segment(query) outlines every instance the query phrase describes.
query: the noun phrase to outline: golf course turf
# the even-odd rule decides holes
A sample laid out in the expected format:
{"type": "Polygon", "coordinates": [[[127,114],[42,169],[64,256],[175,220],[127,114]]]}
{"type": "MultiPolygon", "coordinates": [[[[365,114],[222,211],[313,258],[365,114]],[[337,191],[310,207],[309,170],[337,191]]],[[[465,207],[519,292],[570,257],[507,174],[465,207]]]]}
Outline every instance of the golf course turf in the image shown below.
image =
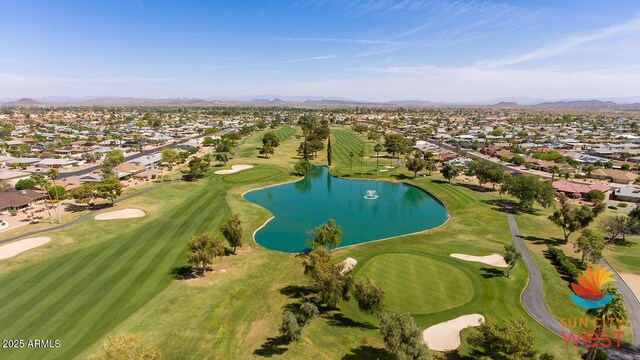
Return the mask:
{"type": "MultiPolygon", "coordinates": [[[[372,352],[379,355],[383,345],[376,318],[360,312],[354,300],[338,303],[339,310],[322,314],[305,327],[301,340],[288,345],[278,344],[276,339],[283,309],[298,300],[309,284],[299,257],[262,248],[253,242],[250,234],[271,216],[265,209],[241,199],[243,191],[296,179],[291,173],[299,140],[289,134],[271,159],[258,158],[247,150],[245,155],[254,157],[235,160],[230,164],[256,164],[255,168],[228,175],[211,174],[198,182],[175,182],[119,204],[116,208],[136,207],[146,212],[145,218],[118,221],[118,226],[90,219],[68,228],[46,233],[53,241],[34,254],[25,253],[6,261],[0,273],[0,334],[4,339],[21,338],[60,339],[60,349],[0,349],[2,359],[46,359],[84,357],[92,353],[106,335],[124,332],[140,333],[144,343],[158,347],[166,358],[244,358],[277,356],[283,358],[335,358],[372,352]],[[215,260],[212,271],[201,279],[179,280],[180,268],[186,265],[186,244],[189,237],[204,230],[218,234],[217,225],[231,214],[231,209],[242,219],[245,236],[238,255],[215,260]]],[[[510,243],[506,215],[484,202],[485,198],[466,188],[434,178],[414,179],[405,171],[406,180],[433,193],[445,204],[452,217],[443,227],[418,234],[336,250],[333,255],[337,262],[349,256],[359,260],[354,271],[356,278],[368,276],[383,284],[390,308],[411,312],[420,329],[466,314],[477,313],[497,322],[513,316],[524,319],[536,333],[536,346],[561,358],[575,357],[577,350],[563,347],[561,340],[531,319],[519,305],[519,295],[527,280],[525,267],[517,263],[510,280],[503,276],[503,271],[483,264],[460,261],[449,257],[454,251],[480,254],[502,253],[504,244],[510,243]]],[[[334,175],[349,175],[349,151],[354,151],[353,172],[359,171],[358,149],[370,149],[372,145],[346,129],[332,129],[334,175]]],[[[261,132],[250,137],[238,152],[257,145],[261,132]]],[[[366,158],[365,173],[372,173],[375,159],[366,158]]],[[[468,356],[470,350],[464,341],[465,329],[459,356],[468,356]]],[[[319,154],[316,161],[321,164],[325,155],[319,154]]]]}

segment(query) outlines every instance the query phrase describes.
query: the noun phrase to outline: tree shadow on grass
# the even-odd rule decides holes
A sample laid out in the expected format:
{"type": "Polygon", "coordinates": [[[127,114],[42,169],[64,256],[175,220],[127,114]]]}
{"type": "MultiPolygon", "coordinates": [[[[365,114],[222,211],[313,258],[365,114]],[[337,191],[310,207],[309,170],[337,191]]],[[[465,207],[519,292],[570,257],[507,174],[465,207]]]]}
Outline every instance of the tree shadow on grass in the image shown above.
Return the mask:
{"type": "Polygon", "coordinates": [[[189,266],[177,266],[179,267],[174,267],[170,272],[170,274],[174,279],[179,280],[184,280],[193,279],[199,277],[199,274],[193,267],[189,266]]]}
{"type": "Polygon", "coordinates": [[[533,208],[524,208],[520,206],[518,202],[512,200],[500,199],[488,199],[481,201],[486,204],[491,205],[493,210],[501,212],[508,213],[518,214],[523,213],[531,215],[540,215],[540,210],[533,208]]]}
{"type": "Polygon", "coordinates": [[[495,191],[495,189],[484,187],[485,186],[482,187],[478,185],[465,183],[454,183],[454,186],[457,186],[466,188],[472,191],[477,192],[483,193],[495,191]]]}
{"type": "Polygon", "coordinates": [[[448,360],[471,360],[479,358],[479,357],[483,356],[483,354],[479,352],[474,350],[472,355],[463,355],[458,352],[458,350],[451,350],[453,351],[448,351],[444,353],[443,359],[448,360]]]}
{"type": "Polygon", "coordinates": [[[306,286],[294,285],[287,285],[279,290],[280,294],[287,296],[291,298],[298,299],[306,298],[308,296],[315,294],[315,290],[310,287],[306,286]]]}
{"type": "Polygon", "coordinates": [[[290,343],[287,339],[281,336],[276,337],[270,337],[262,344],[260,348],[255,350],[253,353],[256,355],[264,357],[271,357],[277,355],[281,355],[289,349],[285,346],[290,343]]]}
{"type": "MultiPolygon", "coordinates": [[[[65,211],[74,213],[79,212],[85,211],[90,209],[89,206],[87,205],[67,204],[66,205],[64,209],[65,211]]],[[[94,209],[92,208],[91,208],[92,211],[94,209]]]]}
{"type": "Polygon", "coordinates": [[[329,313],[321,317],[327,319],[329,326],[348,327],[354,327],[366,329],[376,329],[378,328],[369,323],[359,322],[345,316],[341,313],[337,312],[335,313],[329,313]]]}
{"type": "Polygon", "coordinates": [[[397,180],[410,180],[414,179],[414,177],[405,175],[405,174],[400,173],[402,174],[395,174],[390,176],[394,178],[397,180]]]}
{"type": "Polygon", "coordinates": [[[555,238],[555,237],[550,239],[538,237],[536,236],[522,236],[522,237],[525,241],[529,241],[536,245],[546,245],[559,246],[565,244],[565,242],[563,239],[555,238]]]}
{"type": "Polygon", "coordinates": [[[504,271],[499,269],[487,267],[483,267],[479,269],[483,272],[481,275],[483,278],[488,279],[498,277],[504,277],[505,275],[504,271]]]}
{"type": "Polygon", "coordinates": [[[351,349],[350,353],[346,354],[342,357],[342,360],[362,360],[377,359],[381,360],[394,359],[385,349],[381,348],[377,348],[372,346],[366,345],[362,345],[357,348],[351,349]]]}

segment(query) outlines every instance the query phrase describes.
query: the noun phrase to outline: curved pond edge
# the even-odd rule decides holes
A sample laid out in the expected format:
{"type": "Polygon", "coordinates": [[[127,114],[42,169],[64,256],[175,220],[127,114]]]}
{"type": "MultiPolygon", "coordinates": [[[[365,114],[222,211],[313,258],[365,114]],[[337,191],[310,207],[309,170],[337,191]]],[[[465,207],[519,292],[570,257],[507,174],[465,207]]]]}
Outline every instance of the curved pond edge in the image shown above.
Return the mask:
{"type": "MultiPolygon", "coordinates": [[[[443,207],[447,215],[447,219],[441,224],[435,227],[415,232],[395,236],[368,241],[360,243],[336,247],[330,250],[348,249],[347,248],[384,241],[406,236],[410,236],[425,233],[429,231],[435,230],[440,228],[448,223],[452,216],[447,207],[438,197],[428,190],[420,186],[404,181],[394,181],[374,179],[357,179],[342,177],[331,174],[330,168],[328,174],[336,179],[355,180],[378,181],[382,182],[399,183],[416,188],[426,193],[434,199],[435,199],[437,203],[443,207]]],[[[257,204],[247,200],[244,197],[247,193],[296,182],[303,180],[307,176],[304,176],[299,178],[275,184],[269,185],[247,190],[242,193],[241,196],[244,200],[265,210],[272,216],[253,231],[252,236],[254,243],[267,250],[290,254],[294,255],[302,253],[290,253],[283,251],[276,250],[268,248],[258,243],[255,238],[256,233],[267,225],[267,224],[276,217],[267,209],[257,204]]],[[[326,167],[329,167],[325,165],[315,165],[313,166],[326,167]]]]}

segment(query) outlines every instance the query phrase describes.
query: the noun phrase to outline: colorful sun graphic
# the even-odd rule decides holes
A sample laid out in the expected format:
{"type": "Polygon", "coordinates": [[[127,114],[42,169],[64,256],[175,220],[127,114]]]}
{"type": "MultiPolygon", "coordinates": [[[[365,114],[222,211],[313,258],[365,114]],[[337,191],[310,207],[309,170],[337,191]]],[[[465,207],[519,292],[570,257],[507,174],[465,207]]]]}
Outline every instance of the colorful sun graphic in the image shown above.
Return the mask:
{"type": "Polygon", "coordinates": [[[614,282],[613,273],[608,267],[604,267],[599,264],[586,269],[585,274],[578,274],[578,283],[572,283],[571,287],[576,294],[570,296],[572,300],[575,304],[584,308],[591,309],[602,307],[609,303],[612,299],[612,295],[604,295],[601,290],[602,286],[607,283],[614,282]]]}

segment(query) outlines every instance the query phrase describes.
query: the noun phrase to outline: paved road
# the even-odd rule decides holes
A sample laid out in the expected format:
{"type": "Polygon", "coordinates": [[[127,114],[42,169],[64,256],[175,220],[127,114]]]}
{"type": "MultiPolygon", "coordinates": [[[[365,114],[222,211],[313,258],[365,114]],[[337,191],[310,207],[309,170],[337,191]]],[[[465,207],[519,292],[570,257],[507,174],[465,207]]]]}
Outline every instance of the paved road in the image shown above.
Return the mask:
{"type": "MultiPolygon", "coordinates": [[[[507,210],[508,221],[511,235],[517,248],[522,254],[522,258],[529,274],[529,279],[527,284],[521,295],[521,303],[526,312],[542,325],[560,337],[564,334],[568,335],[571,331],[565,327],[550,314],[545,302],[541,274],[539,269],[527,247],[519,233],[515,219],[514,212],[510,206],[504,205],[507,210]]],[[[616,349],[611,348],[608,352],[610,359],[619,360],[629,360],[640,359],[640,304],[625,282],[620,277],[616,272],[614,276],[617,281],[615,285],[622,295],[629,313],[629,317],[632,325],[634,342],[632,348],[616,349]]],[[[603,260],[604,265],[609,265],[607,262],[603,260]]]]}
{"type": "MultiPolygon", "coordinates": [[[[19,239],[32,237],[39,234],[65,228],[69,226],[73,225],[85,220],[101,209],[95,209],[97,210],[92,210],[85,214],[71,221],[57,226],[30,232],[24,234],[1,240],[0,241],[0,245],[14,241],[19,239]]],[[[156,189],[165,185],[170,182],[163,182],[141,191],[136,193],[116,200],[115,203],[118,203],[122,201],[142,195],[152,190],[156,189]]]]}

